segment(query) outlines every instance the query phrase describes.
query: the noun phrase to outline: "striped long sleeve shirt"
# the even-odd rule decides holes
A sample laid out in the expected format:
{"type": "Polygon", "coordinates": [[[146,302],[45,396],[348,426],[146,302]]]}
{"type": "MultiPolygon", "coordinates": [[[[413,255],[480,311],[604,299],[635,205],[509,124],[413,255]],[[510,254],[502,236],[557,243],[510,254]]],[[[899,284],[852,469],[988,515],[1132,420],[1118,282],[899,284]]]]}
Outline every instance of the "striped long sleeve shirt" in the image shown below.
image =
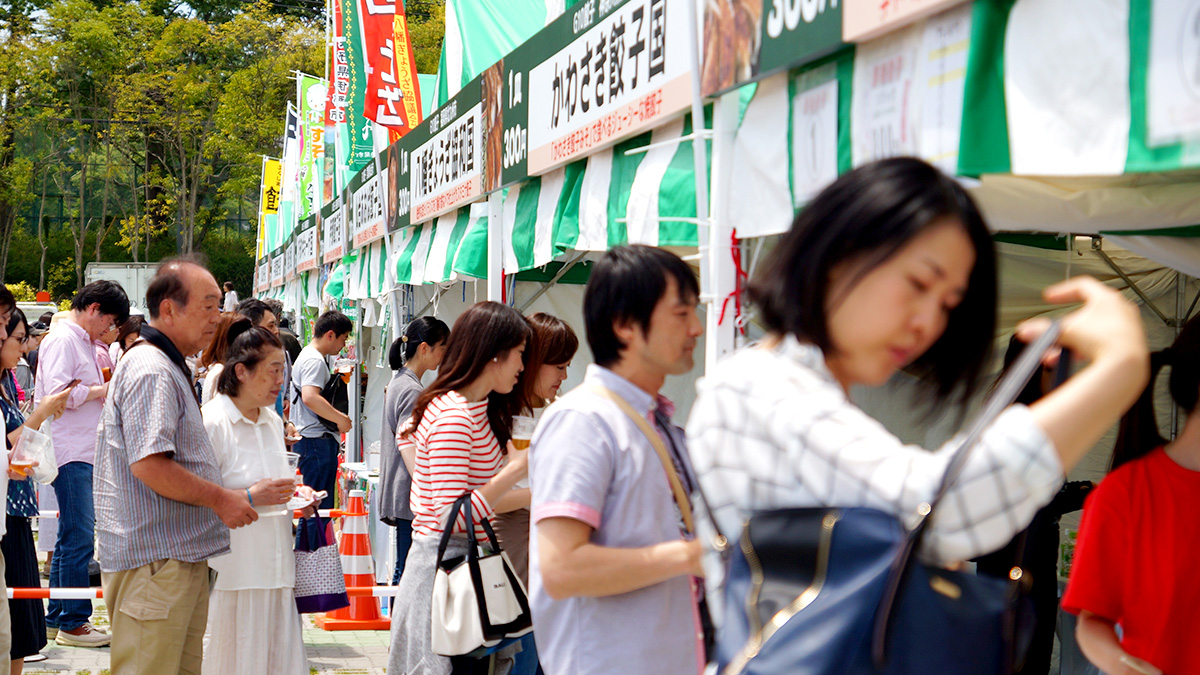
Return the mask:
{"type": "MultiPolygon", "coordinates": [[[[476,534],[480,538],[486,536],[481,524],[483,518],[492,519],[496,512],[477,489],[487,484],[499,471],[502,465],[502,454],[487,417],[487,401],[469,402],[457,392],[451,391],[435,398],[429,405],[414,433],[407,437],[396,436],[398,447],[403,451],[409,446],[415,446],[415,464],[410,495],[414,531],[425,536],[440,536],[444,529],[444,522],[453,503],[466,492],[472,492],[471,501],[476,534]]],[[[465,519],[461,513],[454,526],[455,533],[466,533],[465,519]]]]}

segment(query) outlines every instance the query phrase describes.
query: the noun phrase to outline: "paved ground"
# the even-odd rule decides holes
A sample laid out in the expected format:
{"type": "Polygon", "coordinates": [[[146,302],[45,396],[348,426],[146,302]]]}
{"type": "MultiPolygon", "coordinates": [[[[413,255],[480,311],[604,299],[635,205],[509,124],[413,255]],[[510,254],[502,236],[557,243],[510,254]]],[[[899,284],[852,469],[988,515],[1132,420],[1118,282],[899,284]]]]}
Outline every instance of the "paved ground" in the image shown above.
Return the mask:
{"type": "MultiPolygon", "coordinates": [[[[311,673],[325,673],[341,675],[384,675],[387,659],[388,633],[384,631],[344,631],[328,632],[315,627],[309,618],[305,624],[304,638],[311,673]]],[[[109,675],[109,648],[81,648],[60,646],[51,641],[43,652],[48,656],[48,660],[26,665],[24,672],[31,675],[73,673],[80,675],[109,675]]],[[[102,601],[95,601],[94,621],[98,626],[107,627],[107,613],[102,601]]]]}

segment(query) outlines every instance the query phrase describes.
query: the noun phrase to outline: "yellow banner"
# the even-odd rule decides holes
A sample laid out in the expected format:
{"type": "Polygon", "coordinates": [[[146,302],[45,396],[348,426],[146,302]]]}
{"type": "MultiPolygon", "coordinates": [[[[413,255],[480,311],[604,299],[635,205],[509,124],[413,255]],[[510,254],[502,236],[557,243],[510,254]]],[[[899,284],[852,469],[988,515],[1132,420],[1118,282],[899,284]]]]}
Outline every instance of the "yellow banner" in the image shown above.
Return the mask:
{"type": "Polygon", "coordinates": [[[394,60],[398,82],[402,95],[401,100],[404,106],[406,123],[405,131],[413,129],[422,122],[422,111],[419,90],[416,79],[415,57],[412,49],[405,15],[402,11],[398,11],[394,18],[393,26],[395,51],[394,60]]]}
{"type": "Polygon", "coordinates": [[[266,159],[263,168],[262,190],[261,195],[261,210],[264,215],[272,215],[278,213],[281,193],[281,161],[273,159],[266,159]]]}

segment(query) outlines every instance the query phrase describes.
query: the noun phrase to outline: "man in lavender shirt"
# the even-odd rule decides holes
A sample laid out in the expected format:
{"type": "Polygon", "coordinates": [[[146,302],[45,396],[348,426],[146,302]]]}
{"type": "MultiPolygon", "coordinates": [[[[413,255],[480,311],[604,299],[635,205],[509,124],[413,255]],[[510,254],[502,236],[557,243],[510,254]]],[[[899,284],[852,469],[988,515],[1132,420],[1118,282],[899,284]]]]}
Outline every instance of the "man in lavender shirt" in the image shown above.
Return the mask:
{"type": "Polygon", "coordinates": [[[539,659],[547,675],[697,675],[705,666],[702,616],[699,605],[700,544],[685,533],[684,520],[668,481],[668,472],[648,434],[656,434],[685,492],[695,484],[682,431],[670,422],[673,405],[658,393],[667,377],[692,371],[694,348],[703,328],[696,312],[698,293],[696,279],[685,262],[666,250],[645,246],[616,247],[594,266],[583,300],[587,337],[596,363],[589,366],[583,384],[550,406],[535,431],[530,452],[531,512],[530,595],[539,659]],[[630,414],[644,417],[644,428],[630,414]]]}
{"type": "MultiPolygon", "coordinates": [[[[94,554],[93,464],[98,424],[108,389],[97,360],[93,341],[127,319],[129,314],[129,300],[119,284],[106,280],[91,283],[80,290],[72,300],[70,315],[62,319],[42,342],[35,381],[35,402],[62,389],[75,379],[79,381],[68,401],[63,415],[50,427],[60,473],[52,484],[59,506],[59,525],[50,576],[50,587],[89,587],[88,565],[94,554]]],[[[90,624],[92,605],[90,600],[50,600],[46,623],[58,644],[85,647],[100,647],[109,644],[111,636],[90,624]]]]}

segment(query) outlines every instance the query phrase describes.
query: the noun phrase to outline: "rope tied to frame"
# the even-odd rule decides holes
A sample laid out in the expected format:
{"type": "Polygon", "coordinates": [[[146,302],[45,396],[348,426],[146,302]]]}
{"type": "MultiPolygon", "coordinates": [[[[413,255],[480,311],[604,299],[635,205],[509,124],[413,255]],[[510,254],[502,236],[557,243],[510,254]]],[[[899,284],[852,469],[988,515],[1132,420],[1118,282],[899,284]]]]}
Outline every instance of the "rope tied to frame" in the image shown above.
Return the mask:
{"type": "Polygon", "coordinates": [[[731,233],[731,255],[735,268],[735,289],[723,299],[718,321],[718,325],[724,323],[726,311],[731,299],[734,303],[734,314],[735,326],[743,337],[747,334],[742,309],[742,295],[748,276],[742,265],[742,254],[736,228],[731,233]]]}

